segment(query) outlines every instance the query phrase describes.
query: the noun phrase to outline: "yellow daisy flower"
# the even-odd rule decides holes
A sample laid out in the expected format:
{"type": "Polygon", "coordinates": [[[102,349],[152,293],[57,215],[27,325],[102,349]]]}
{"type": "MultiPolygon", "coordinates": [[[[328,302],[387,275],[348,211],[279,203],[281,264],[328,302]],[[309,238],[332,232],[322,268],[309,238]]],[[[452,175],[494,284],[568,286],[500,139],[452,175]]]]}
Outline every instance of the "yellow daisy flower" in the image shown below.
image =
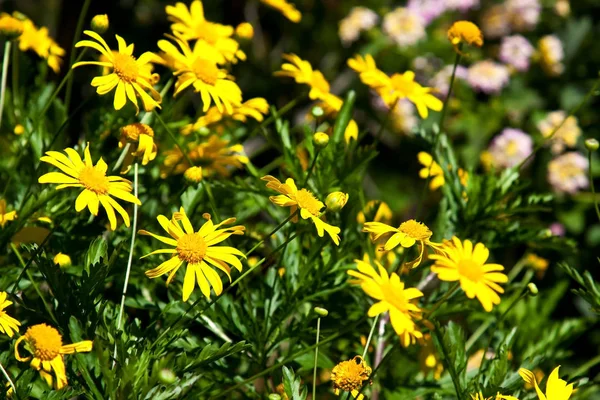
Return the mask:
{"type": "MultiPolygon", "coordinates": [[[[418,161],[424,166],[419,172],[420,178],[427,179],[431,174],[431,178],[429,182],[429,186],[432,191],[436,190],[445,184],[445,180],[443,171],[440,165],[434,161],[432,156],[428,153],[422,151],[417,154],[418,161]]],[[[460,181],[463,186],[466,186],[468,182],[468,173],[460,167],[458,170],[458,176],[460,181]]],[[[451,164],[447,168],[452,169],[451,164]]]]}
{"type": "Polygon", "coordinates": [[[218,63],[223,64],[229,62],[235,62],[239,59],[244,61],[246,57],[243,51],[239,50],[239,44],[236,40],[232,38],[235,30],[232,26],[211,22],[206,20],[204,14],[202,1],[196,0],[191,3],[189,10],[184,3],[179,2],[172,6],[166,6],[166,11],[169,21],[172,21],[171,29],[175,35],[180,35],[183,41],[197,40],[206,44],[218,52],[218,63]]]}
{"type": "Polygon", "coordinates": [[[261,0],[262,3],[271,7],[279,11],[289,20],[295,23],[301,22],[302,14],[296,8],[293,4],[290,3],[285,0],[261,0]]]}
{"type": "Polygon", "coordinates": [[[13,221],[17,218],[17,214],[15,210],[8,212],[7,211],[7,204],[5,200],[6,199],[0,199],[0,228],[4,228],[7,222],[13,221]]]}
{"type": "Polygon", "coordinates": [[[5,308],[6,308],[14,303],[7,299],[7,293],[2,291],[0,294],[0,333],[3,333],[7,335],[11,338],[14,336],[14,332],[18,332],[19,330],[20,322],[10,316],[6,313],[5,308]]]}
{"type": "MultiPolygon", "coordinates": [[[[299,209],[299,214],[302,219],[311,219],[315,226],[319,237],[323,237],[325,231],[329,235],[335,244],[339,246],[340,239],[338,234],[341,232],[340,228],[331,225],[325,222],[321,218],[321,214],[326,205],[315,197],[313,193],[306,189],[298,189],[293,179],[289,177],[283,185],[277,178],[267,175],[260,179],[267,182],[266,187],[281,193],[279,196],[270,196],[269,199],[272,203],[281,207],[290,207],[290,215],[294,214],[299,209]]],[[[292,218],[292,222],[298,222],[298,214],[292,218]]]]}
{"type": "Polygon", "coordinates": [[[413,219],[401,223],[398,228],[379,222],[366,222],[362,231],[370,233],[371,240],[375,242],[381,238],[387,236],[385,243],[379,250],[384,251],[390,251],[399,245],[405,248],[409,248],[418,243],[419,247],[419,254],[416,259],[405,264],[405,268],[414,268],[420,265],[423,257],[425,246],[429,246],[436,251],[440,251],[441,245],[437,243],[430,241],[432,234],[431,230],[424,224],[413,219]]]}
{"type": "Polygon", "coordinates": [[[175,96],[192,84],[196,92],[200,93],[202,100],[204,113],[208,110],[213,100],[220,112],[224,107],[230,114],[235,106],[239,106],[242,101],[242,93],[239,87],[228,75],[226,70],[218,68],[217,52],[205,42],[197,40],[192,51],[188,42],[179,37],[172,38],[178,44],[179,49],[169,41],[160,40],[157,45],[165,54],[174,59],[179,67],[174,73],[178,78],[175,87],[175,96]]]}
{"type": "Polygon", "coordinates": [[[393,214],[389,206],[385,202],[376,200],[371,200],[366,203],[364,209],[357,214],[357,222],[360,224],[364,224],[366,221],[366,216],[373,215],[373,221],[378,222],[382,222],[386,224],[392,223],[391,222],[393,214]]]}
{"type": "Polygon", "coordinates": [[[533,253],[528,253],[525,258],[525,262],[527,266],[531,268],[536,272],[536,276],[538,279],[542,279],[549,265],[549,261],[548,260],[537,255],[533,253]]]}
{"type": "Polygon", "coordinates": [[[482,47],[484,42],[482,33],[477,25],[469,21],[460,20],[456,22],[448,29],[447,34],[448,38],[458,53],[459,51],[458,46],[462,43],[466,43],[469,45],[477,47],[482,47]]]}
{"type": "Polygon", "coordinates": [[[12,16],[6,13],[2,12],[0,15],[0,36],[5,36],[8,40],[12,40],[16,38],[22,34],[24,29],[23,22],[19,19],[12,16]]]}
{"type": "Polygon", "coordinates": [[[45,324],[38,324],[28,328],[25,334],[18,339],[15,344],[15,357],[18,361],[25,362],[31,361],[30,366],[41,373],[40,374],[48,384],[58,390],[68,385],[63,355],[84,352],[90,352],[94,342],[87,340],[68,345],[63,345],[63,339],[60,333],[54,328],[45,324]],[[33,356],[22,357],[19,352],[19,344],[25,340],[25,349],[33,356]]]}
{"type": "Polygon", "coordinates": [[[422,339],[423,335],[413,320],[420,319],[422,311],[414,302],[417,298],[424,296],[422,292],[415,288],[407,288],[396,273],[389,274],[380,263],[375,261],[379,274],[375,270],[372,265],[361,260],[355,260],[359,271],[347,270],[348,274],[358,279],[349,282],[359,284],[365,293],[378,301],[368,309],[368,316],[373,317],[389,310],[390,321],[404,348],[415,343],[417,339],[422,339]]]}
{"type": "Polygon", "coordinates": [[[361,400],[365,397],[361,394],[358,398],[358,392],[364,384],[362,382],[369,381],[372,370],[361,356],[355,356],[353,359],[340,362],[332,369],[330,378],[333,383],[334,393],[339,396],[341,391],[350,392],[355,399],[361,400]]]}
{"type": "MultiPolygon", "coordinates": [[[[248,158],[243,154],[243,147],[241,144],[229,145],[229,141],[218,137],[217,135],[211,135],[207,141],[199,144],[191,143],[188,144],[188,157],[195,165],[202,168],[204,176],[214,176],[227,177],[231,175],[232,168],[241,168],[248,162],[248,158]]],[[[183,156],[181,150],[177,146],[172,149],[164,152],[165,158],[161,171],[161,177],[165,177],[171,174],[183,174],[188,168],[192,167],[183,156]]]]}
{"type": "Polygon", "coordinates": [[[58,267],[64,268],[68,267],[72,265],[72,261],[69,255],[60,252],[54,256],[53,261],[54,264],[60,266],[58,267]]]}
{"type": "Polygon", "coordinates": [[[19,49],[22,51],[32,50],[38,54],[42,58],[46,59],[48,64],[52,69],[56,73],[60,72],[60,65],[62,62],[62,58],[65,54],[65,50],[60,47],[49,35],[46,27],[37,28],[33,23],[33,22],[28,19],[22,22],[23,32],[19,38],[19,49]]]}
{"type": "Polygon", "coordinates": [[[284,54],[283,57],[289,63],[283,63],[281,67],[281,71],[276,71],[273,76],[288,77],[293,78],[297,84],[307,84],[311,89],[309,93],[310,99],[323,99],[330,93],[330,84],[319,70],[314,70],[309,62],[302,59],[294,54],[284,54]]]}
{"type": "Polygon", "coordinates": [[[481,243],[474,244],[468,240],[462,241],[454,236],[451,241],[446,241],[443,245],[441,254],[431,255],[430,258],[436,263],[431,267],[431,271],[437,274],[439,280],[452,282],[459,281],[468,298],[477,298],[487,312],[491,312],[493,305],[497,305],[501,302],[498,293],[504,293],[503,288],[497,284],[509,281],[506,275],[497,271],[504,271],[504,266],[497,264],[485,264],[489,256],[489,250],[481,243]]]}
{"type": "Polygon", "coordinates": [[[495,397],[494,396],[488,397],[484,397],[481,391],[475,394],[470,394],[472,400],[492,400],[493,397],[495,400],[519,400],[519,399],[513,396],[506,395],[502,395],[498,392],[495,397]]]}
{"type": "Polygon", "coordinates": [[[123,162],[121,173],[126,173],[129,169],[135,157],[141,157],[141,165],[147,165],[150,161],[154,160],[157,154],[157,146],[154,140],[154,132],[152,128],[146,124],[142,123],[133,123],[120,128],[121,137],[119,143],[119,148],[123,148],[128,144],[130,144],[130,149],[123,162]]]}
{"type": "Polygon", "coordinates": [[[41,156],[40,160],[55,166],[65,173],[49,172],[38,179],[38,183],[49,183],[60,184],[56,188],[57,190],[69,187],[84,188],[76,199],[75,208],[78,213],[87,207],[94,216],[98,216],[99,204],[105,209],[110,222],[111,229],[115,230],[117,226],[115,210],[120,214],[126,226],[130,227],[130,219],[128,214],[124,209],[113,197],[132,203],[141,205],[140,201],[131,193],[131,182],[118,176],[106,176],[108,166],[101,157],[94,167],[88,144],[85,149],[83,162],[78,152],[71,148],[66,148],[64,151],[68,156],[56,151],[47,151],[45,156],[41,156]]]}
{"type": "Polygon", "coordinates": [[[531,385],[535,388],[539,400],[569,400],[574,390],[573,387],[573,383],[567,385],[566,381],[559,378],[559,370],[560,366],[557,366],[552,372],[548,378],[546,385],[546,395],[541,391],[539,387],[534,373],[524,368],[519,369],[519,374],[525,381],[527,383],[531,385]]]}
{"type": "Polygon", "coordinates": [[[137,59],[133,56],[134,44],[127,45],[124,39],[118,35],[115,35],[118,42],[118,52],[112,51],[103,38],[93,31],[87,30],[83,33],[99,42],[88,40],[81,40],[74,47],[89,47],[100,52],[106,61],[93,61],[79,62],[73,65],[72,69],[84,65],[95,65],[112,68],[112,73],[94,78],[91,83],[99,95],[104,95],[116,88],[113,105],[116,111],[122,109],[128,100],[136,107],[136,111],[139,111],[137,96],[140,97],[145,111],[150,112],[156,107],[160,108],[161,96],[152,86],[154,79],[150,73],[151,69],[148,65],[157,56],[150,52],[145,52],[137,59]],[[150,96],[146,91],[150,92],[150,96]]]}
{"type": "Polygon", "coordinates": [[[226,246],[214,246],[233,235],[243,235],[245,227],[240,225],[219,229],[223,225],[233,224],[236,218],[229,218],[220,223],[215,225],[208,214],[204,214],[208,219],[198,231],[194,231],[193,227],[182,206],[179,212],[175,212],[170,221],[165,215],[160,215],[156,218],[161,226],[171,237],[159,236],[145,230],[138,231],[142,235],[148,235],[164,243],[176,247],[171,249],[160,249],[143,256],[142,258],[156,254],[172,254],[171,258],[152,270],[146,271],[146,276],[152,279],[168,273],[167,286],[171,282],[180,266],[185,262],[187,266],[183,284],[183,301],[188,301],[197,281],[200,291],[210,300],[210,287],[212,286],[217,296],[221,294],[223,289],[223,284],[215,268],[225,272],[231,282],[230,268],[228,264],[233,265],[238,271],[242,272],[242,265],[238,257],[246,258],[242,252],[232,247],[226,246]]]}

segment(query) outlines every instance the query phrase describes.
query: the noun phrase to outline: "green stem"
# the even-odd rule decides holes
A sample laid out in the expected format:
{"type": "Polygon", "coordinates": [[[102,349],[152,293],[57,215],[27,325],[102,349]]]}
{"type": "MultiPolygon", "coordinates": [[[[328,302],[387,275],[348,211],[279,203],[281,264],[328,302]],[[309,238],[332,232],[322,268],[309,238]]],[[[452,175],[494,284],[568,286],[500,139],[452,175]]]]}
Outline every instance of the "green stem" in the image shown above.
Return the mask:
{"type": "Polygon", "coordinates": [[[214,197],[210,185],[207,181],[203,181],[203,185],[206,191],[212,211],[216,218],[220,223],[221,219],[217,210],[215,198],[214,197]]]}
{"type": "Polygon", "coordinates": [[[319,317],[318,316],[317,323],[316,341],[315,346],[315,356],[313,372],[312,394],[312,400],[316,400],[316,385],[317,375],[318,353],[319,340],[320,332],[320,326],[321,318],[319,317]]]}
{"type": "Polygon", "coordinates": [[[594,183],[594,179],[592,167],[592,151],[588,149],[588,164],[590,187],[592,192],[594,205],[595,207],[596,214],[599,220],[600,220],[600,210],[598,202],[596,195],[594,183]]]}
{"type": "Polygon", "coordinates": [[[128,142],[124,147],[112,170],[113,172],[118,170],[120,168],[129,152],[131,145],[132,144],[128,142]]]}
{"type": "Polygon", "coordinates": [[[388,122],[391,116],[391,115],[396,107],[399,100],[398,98],[389,109],[386,115],[382,124],[380,124],[380,128],[375,136],[375,143],[376,143],[380,142],[388,122]]]}
{"type": "Polygon", "coordinates": [[[3,112],[5,97],[7,76],[8,72],[8,68],[10,57],[11,42],[8,39],[5,43],[4,52],[2,64],[2,74],[0,88],[0,129],[2,126],[2,120],[3,112]]]}
{"type": "MultiPolygon", "coordinates": [[[[75,45],[79,40],[81,33],[83,29],[84,20],[92,0],[85,0],[85,1],[80,12],[73,40],[72,48],[69,60],[69,65],[74,65],[75,49],[75,45]]],[[[73,83],[72,75],[71,74],[67,80],[67,84],[65,98],[65,110],[67,110],[67,115],[69,109],[71,98],[73,83]]]]}
{"type": "Polygon", "coordinates": [[[372,339],[380,314],[378,314],[373,320],[372,326],[368,337],[363,351],[362,357],[363,359],[366,357],[370,343],[372,339]]]}
{"type": "Polygon", "coordinates": [[[12,93],[13,105],[15,114],[18,121],[20,118],[19,91],[19,51],[18,46],[13,46],[12,57],[12,88],[11,86],[12,93]]]}
{"type": "Polygon", "coordinates": [[[574,372],[569,376],[574,377],[576,377],[581,375],[587,371],[591,368],[600,363],[600,354],[595,357],[582,365],[574,372]]]}
{"type": "Polygon", "coordinates": [[[317,149],[315,155],[309,168],[303,184],[302,187],[305,188],[311,176],[320,153],[320,149],[317,149]]]}
{"type": "Polygon", "coordinates": [[[0,369],[2,372],[5,378],[11,387],[15,396],[17,393],[16,388],[14,384],[4,367],[0,361],[0,369]]]}
{"type": "MultiPolygon", "coordinates": [[[[451,96],[456,74],[457,67],[460,61],[461,55],[458,51],[456,55],[450,80],[448,91],[447,95],[444,101],[442,111],[440,116],[439,127],[440,131],[444,130],[443,129],[443,123],[445,119],[447,112],[448,103],[451,96]]],[[[460,51],[460,46],[458,50],[460,51]]]]}
{"type": "Polygon", "coordinates": [[[157,118],[172,140],[174,142],[181,152],[183,156],[191,168],[195,165],[194,164],[187,153],[177,139],[173,133],[168,127],[160,115],[156,110],[154,110],[154,114],[157,118]]]}
{"type": "Polygon", "coordinates": [[[453,365],[449,360],[448,350],[445,347],[443,339],[441,335],[440,328],[438,324],[436,324],[436,328],[433,332],[437,340],[442,351],[443,360],[446,365],[446,369],[449,371],[455,390],[458,399],[462,399],[462,393],[459,379],[453,365]]]}
{"type": "Polygon", "coordinates": [[[438,300],[428,312],[428,315],[431,316],[441,305],[445,303],[448,298],[458,289],[459,285],[459,283],[455,283],[454,286],[449,289],[440,300],[438,300]]]}
{"type": "MultiPolygon", "coordinates": [[[[289,102],[280,109],[278,111],[276,116],[281,117],[294,107],[295,107],[298,102],[302,99],[306,97],[306,94],[302,94],[289,102]]],[[[270,117],[263,121],[260,125],[253,129],[249,135],[249,137],[253,137],[257,133],[259,132],[267,126],[274,122],[276,118],[274,116],[270,116],[270,117]]]]}

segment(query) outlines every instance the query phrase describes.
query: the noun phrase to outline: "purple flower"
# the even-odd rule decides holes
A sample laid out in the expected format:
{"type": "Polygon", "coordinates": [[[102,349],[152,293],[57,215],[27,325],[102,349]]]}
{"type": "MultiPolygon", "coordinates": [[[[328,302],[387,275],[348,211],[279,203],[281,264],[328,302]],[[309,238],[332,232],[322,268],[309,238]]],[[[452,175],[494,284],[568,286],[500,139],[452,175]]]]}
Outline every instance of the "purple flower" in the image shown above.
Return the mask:
{"type": "Polygon", "coordinates": [[[549,228],[552,234],[552,235],[557,236],[561,236],[559,237],[565,236],[566,231],[564,225],[558,222],[555,222],[551,224],[549,228]]]}
{"type": "Polygon", "coordinates": [[[534,48],[524,36],[516,35],[503,37],[500,48],[499,59],[503,62],[513,67],[519,71],[526,71],[529,67],[529,62],[534,52],[534,48]]]}
{"type": "Polygon", "coordinates": [[[439,16],[446,11],[445,5],[439,0],[409,0],[407,5],[407,9],[416,14],[419,15],[425,26],[426,26],[439,16]]]}
{"type": "Polygon", "coordinates": [[[508,168],[518,165],[530,156],[533,150],[533,140],[528,134],[520,130],[511,128],[505,128],[500,134],[494,138],[489,148],[489,152],[492,157],[492,161],[494,166],[502,168],[508,168]]]}
{"type": "Polygon", "coordinates": [[[461,12],[465,12],[470,9],[479,7],[479,0],[445,0],[444,2],[447,10],[457,10],[461,12]]]}

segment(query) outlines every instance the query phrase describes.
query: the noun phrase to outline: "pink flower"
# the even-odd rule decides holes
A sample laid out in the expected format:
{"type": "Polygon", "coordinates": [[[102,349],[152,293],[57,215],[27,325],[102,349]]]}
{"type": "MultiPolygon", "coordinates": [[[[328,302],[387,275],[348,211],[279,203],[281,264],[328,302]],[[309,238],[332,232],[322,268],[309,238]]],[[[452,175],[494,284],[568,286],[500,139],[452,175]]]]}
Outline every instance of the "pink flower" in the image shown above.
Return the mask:
{"type": "Polygon", "coordinates": [[[471,65],[468,70],[467,79],[472,88],[487,94],[497,94],[509,83],[509,72],[507,67],[503,65],[490,60],[484,60],[471,65]]]}
{"type": "Polygon", "coordinates": [[[503,37],[501,44],[499,58],[499,60],[513,67],[519,71],[524,71],[528,70],[530,60],[534,52],[534,48],[525,37],[518,35],[511,36],[503,37]]]}
{"type": "Polygon", "coordinates": [[[502,133],[494,138],[489,148],[489,152],[492,157],[492,161],[494,166],[502,168],[507,168],[515,166],[524,161],[533,151],[533,141],[531,137],[521,130],[510,128],[505,128],[502,133]]]}

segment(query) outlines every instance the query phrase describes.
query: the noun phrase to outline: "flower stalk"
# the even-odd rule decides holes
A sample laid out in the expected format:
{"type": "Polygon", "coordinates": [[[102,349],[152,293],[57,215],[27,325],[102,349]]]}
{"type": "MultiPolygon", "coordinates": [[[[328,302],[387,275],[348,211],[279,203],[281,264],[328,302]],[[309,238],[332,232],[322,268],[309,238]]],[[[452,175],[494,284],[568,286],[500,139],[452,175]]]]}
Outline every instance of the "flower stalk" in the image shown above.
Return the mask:
{"type": "Polygon", "coordinates": [[[7,40],[5,43],[3,59],[2,64],[2,74],[0,88],[0,128],[2,125],[2,121],[3,111],[5,99],[6,86],[8,70],[9,61],[10,57],[11,41],[7,40]]]}

